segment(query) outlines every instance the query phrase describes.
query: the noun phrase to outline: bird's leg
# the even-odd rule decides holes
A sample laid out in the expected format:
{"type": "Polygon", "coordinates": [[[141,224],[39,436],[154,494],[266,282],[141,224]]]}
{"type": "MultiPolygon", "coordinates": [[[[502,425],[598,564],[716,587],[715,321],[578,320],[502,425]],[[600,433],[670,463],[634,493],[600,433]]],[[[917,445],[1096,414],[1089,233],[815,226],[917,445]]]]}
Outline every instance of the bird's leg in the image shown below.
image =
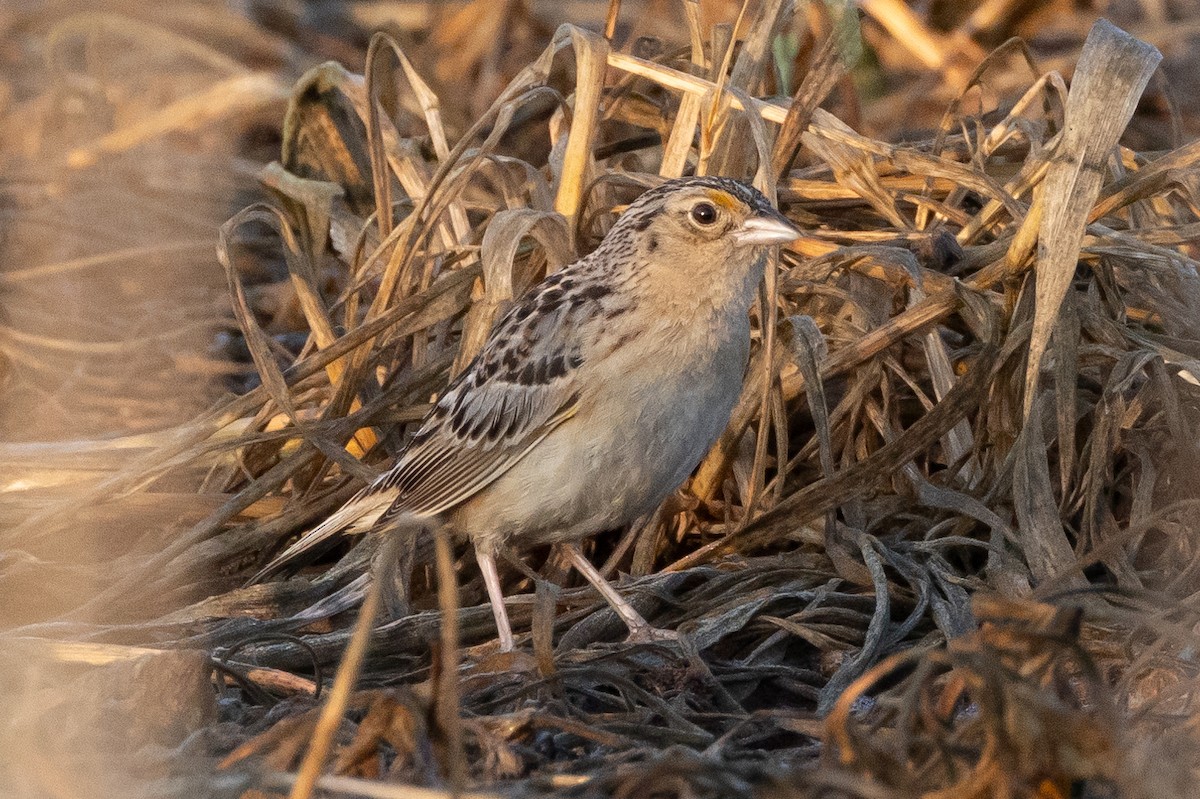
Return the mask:
{"type": "Polygon", "coordinates": [[[489,598],[499,636],[501,652],[509,652],[514,650],[514,639],[504,603],[504,598],[493,553],[476,544],[475,550],[477,562],[481,570],[489,598]]]}
{"type": "Polygon", "coordinates": [[[679,636],[677,632],[655,628],[640,615],[637,610],[622,597],[585,556],[577,543],[562,544],[572,564],[600,593],[629,629],[629,640],[637,642],[643,642],[657,640],[677,640],[679,636]]]}

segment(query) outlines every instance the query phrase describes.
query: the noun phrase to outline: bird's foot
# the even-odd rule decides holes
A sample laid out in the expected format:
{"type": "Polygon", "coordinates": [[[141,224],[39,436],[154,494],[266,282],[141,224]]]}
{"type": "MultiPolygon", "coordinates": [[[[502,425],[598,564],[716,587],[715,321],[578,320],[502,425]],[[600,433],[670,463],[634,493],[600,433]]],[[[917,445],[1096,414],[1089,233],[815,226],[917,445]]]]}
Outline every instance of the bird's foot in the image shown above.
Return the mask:
{"type": "Polygon", "coordinates": [[[654,627],[648,623],[644,623],[630,626],[626,642],[635,644],[673,642],[678,643],[685,638],[683,634],[675,630],[662,629],[654,627]]]}
{"type": "Polygon", "coordinates": [[[489,652],[478,653],[474,666],[478,671],[486,673],[523,673],[534,674],[539,671],[539,665],[537,659],[532,654],[519,650],[513,650],[505,651],[493,649],[489,652]]]}

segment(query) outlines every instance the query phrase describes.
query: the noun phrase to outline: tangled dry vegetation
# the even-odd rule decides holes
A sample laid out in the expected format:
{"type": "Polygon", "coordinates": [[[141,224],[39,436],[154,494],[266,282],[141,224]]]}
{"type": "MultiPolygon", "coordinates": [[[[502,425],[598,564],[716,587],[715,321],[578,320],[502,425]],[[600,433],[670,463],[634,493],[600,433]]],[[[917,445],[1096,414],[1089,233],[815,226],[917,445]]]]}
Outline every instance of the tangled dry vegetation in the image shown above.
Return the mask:
{"type": "MultiPolygon", "coordinates": [[[[522,656],[497,656],[490,612],[467,546],[439,570],[433,541],[415,541],[407,593],[413,612],[376,627],[321,786],[353,795],[402,796],[365,780],[561,795],[941,797],[1185,796],[1197,770],[1196,641],[1200,506],[1195,481],[1200,365],[1196,144],[1143,153],[1118,144],[1160,57],[1155,50],[1102,21],[1092,31],[1069,86],[1012,40],[983,60],[932,135],[896,145],[860,134],[829,110],[852,106],[856,21],[811,7],[813,27],[785,59],[778,50],[786,3],[766,1],[731,29],[703,30],[694,4],[684,3],[691,46],[614,49],[603,35],[568,25],[459,131],[444,125],[439,99],[393,38],[373,38],[363,77],[328,63],[301,78],[289,102],[282,157],[262,174],[274,201],[242,211],[222,229],[221,249],[240,331],[258,378],[91,493],[89,502],[199,479],[210,515],[129,563],[84,611],[108,622],[77,629],[91,639],[209,650],[224,690],[224,720],[205,741],[232,769],[249,769],[261,790],[287,790],[320,714],[319,689],[339,663],[366,590],[373,539],[347,541],[292,578],[245,588],[240,582],[291,537],[324,517],[388,464],[435,395],[478,349],[497,314],[528,285],[595,246],[624,203],[662,179],[696,171],[752,179],[808,232],[774,261],[755,313],[755,347],[743,397],[724,436],[681,493],[645,523],[592,541],[590,555],[652,623],[686,633],[684,645],[623,645],[621,622],[548,551],[514,552],[504,577],[522,656]],[[280,321],[308,335],[297,353],[280,346],[280,321]],[[287,279],[254,277],[277,260],[287,279]]],[[[25,523],[43,535],[68,515],[56,508],[25,523]]]]}

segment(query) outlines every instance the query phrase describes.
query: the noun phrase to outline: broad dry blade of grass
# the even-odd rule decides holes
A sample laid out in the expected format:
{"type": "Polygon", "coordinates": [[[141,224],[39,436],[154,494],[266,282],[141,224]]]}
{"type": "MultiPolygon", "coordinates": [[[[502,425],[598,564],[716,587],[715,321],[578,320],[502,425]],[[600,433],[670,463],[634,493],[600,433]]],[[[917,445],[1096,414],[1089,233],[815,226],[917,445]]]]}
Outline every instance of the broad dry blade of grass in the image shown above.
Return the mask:
{"type": "Polygon", "coordinates": [[[1037,299],[1026,376],[1024,410],[1027,417],[1037,397],[1038,373],[1075,266],[1084,232],[1084,223],[1100,191],[1104,169],[1141,96],[1141,92],[1162,58],[1156,49],[1117,29],[1105,20],[1100,20],[1091,32],[1082,52],[1066,103],[1065,128],[1044,181],[1046,209],[1040,228],[1036,287],[1037,299]]]}

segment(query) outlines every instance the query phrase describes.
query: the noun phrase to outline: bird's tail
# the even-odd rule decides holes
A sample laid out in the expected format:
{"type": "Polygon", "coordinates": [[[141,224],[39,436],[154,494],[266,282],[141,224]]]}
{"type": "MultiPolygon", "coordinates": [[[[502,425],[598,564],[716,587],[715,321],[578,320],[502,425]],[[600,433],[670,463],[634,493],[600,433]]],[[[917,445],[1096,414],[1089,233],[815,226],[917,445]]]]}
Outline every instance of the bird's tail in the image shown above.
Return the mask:
{"type": "Polygon", "coordinates": [[[251,585],[261,582],[289,563],[321,546],[329,539],[341,533],[357,533],[369,531],[397,498],[394,491],[373,491],[368,487],[354,496],[327,519],[303,535],[294,543],[274,558],[253,576],[246,584],[251,585]]]}

